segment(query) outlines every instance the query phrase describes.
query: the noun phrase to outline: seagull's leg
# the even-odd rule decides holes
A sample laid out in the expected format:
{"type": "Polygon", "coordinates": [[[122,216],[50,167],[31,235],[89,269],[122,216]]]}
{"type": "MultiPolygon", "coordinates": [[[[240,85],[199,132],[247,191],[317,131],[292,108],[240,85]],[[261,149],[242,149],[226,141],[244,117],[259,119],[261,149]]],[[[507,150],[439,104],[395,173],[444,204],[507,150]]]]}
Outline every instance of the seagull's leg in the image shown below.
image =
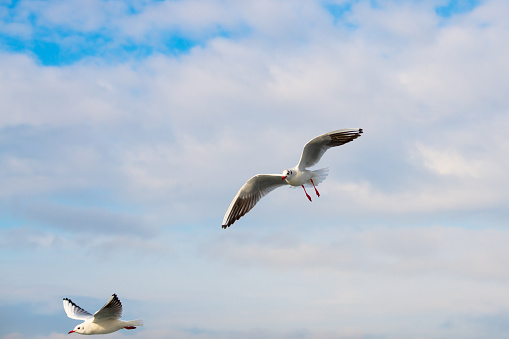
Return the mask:
{"type": "Polygon", "coordinates": [[[136,327],[134,326],[128,326],[123,328],[125,328],[125,329],[129,330],[133,329],[136,329],[136,327]]]}
{"type": "Polygon", "coordinates": [[[312,183],[316,193],[319,198],[320,196],[320,195],[316,188],[314,183],[312,179],[310,179],[311,183],[312,183]]]}
{"type": "Polygon", "coordinates": [[[310,202],[312,201],[311,198],[306,191],[304,185],[301,185],[304,190],[305,193],[310,202]]]}

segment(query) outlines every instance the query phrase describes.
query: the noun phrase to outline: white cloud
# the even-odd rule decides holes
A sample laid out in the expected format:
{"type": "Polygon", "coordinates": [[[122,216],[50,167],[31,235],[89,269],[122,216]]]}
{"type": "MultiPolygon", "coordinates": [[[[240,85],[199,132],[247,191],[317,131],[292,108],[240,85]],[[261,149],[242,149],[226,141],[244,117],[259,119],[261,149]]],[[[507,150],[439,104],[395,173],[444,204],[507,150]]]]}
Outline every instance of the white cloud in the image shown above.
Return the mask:
{"type": "MultiPolygon", "coordinates": [[[[124,112],[118,104],[122,105],[122,101],[112,100],[116,92],[109,91],[101,85],[100,69],[79,66],[67,68],[43,67],[36,65],[34,61],[24,55],[17,55],[1,54],[0,59],[3,65],[0,84],[2,92],[2,104],[6,112],[0,120],[0,126],[5,127],[25,124],[34,125],[50,124],[54,126],[63,126],[71,124],[108,124],[122,116],[124,112]]],[[[127,78],[117,78],[117,82],[126,84],[127,78]]],[[[118,72],[116,76],[122,76],[118,72]]],[[[113,68],[112,72],[116,73],[113,68]]]]}
{"type": "Polygon", "coordinates": [[[70,1],[53,1],[45,4],[31,3],[25,5],[37,13],[39,20],[38,24],[51,27],[65,27],[65,29],[72,29],[82,32],[99,31],[110,24],[113,18],[126,15],[127,10],[127,6],[124,2],[118,1],[106,1],[97,0],[89,1],[85,3],[78,0],[70,1]]]}
{"type": "MultiPolygon", "coordinates": [[[[80,12],[82,4],[57,1],[37,10],[46,26],[66,26],[84,33],[109,28],[115,42],[131,38],[153,42],[175,27],[194,37],[213,35],[221,29],[243,31],[240,36],[207,37],[208,41],[176,57],[154,54],[140,60],[120,62],[91,57],[63,67],[43,67],[24,54],[0,53],[0,203],[9,218],[1,231],[3,264],[2,301],[46,304],[61,318],[61,297],[74,294],[94,298],[114,292],[137,299],[140,307],[132,315],[146,319],[147,326],[138,332],[111,335],[162,338],[292,338],[397,337],[477,338],[492,318],[507,310],[507,233],[505,229],[509,162],[507,78],[508,72],[507,22],[502,14],[508,5],[501,1],[485,1],[471,12],[440,21],[434,13],[434,3],[382,2],[378,9],[356,1],[344,19],[357,27],[337,25],[319,2],[167,2],[136,8],[131,16],[119,2],[96,2],[80,12]],[[322,132],[345,127],[362,127],[366,131],[359,140],[326,153],[320,166],[332,168],[328,179],[320,186],[321,198],[308,203],[301,190],[276,190],[231,228],[222,232],[219,223],[230,201],[244,181],[256,173],[278,173],[297,162],[304,143],[322,132]]],[[[506,334],[492,330],[489,337],[500,338],[506,334]]],[[[41,338],[59,338],[65,334],[52,333],[41,338]]],[[[28,336],[5,333],[3,338],[28,336]]]]}
{"type": "Polygon", "coordinates": [[[371,229],[365,228],[359,230],[339,225],[339,229],[328,227],[322,231],[312,231],[307,236],[312,238],[306,240],[288,236],[284,233],[256,235],[254,231],[242,232],[244,236],[217,237],[203,249],[205,255],[225,261],[230,264],[239,266],[252,265],[282,270],[322,272],[327,271],[342,273],[351,272],[382,272],[413,276],[433,276],[438,273],[444,276],[453,276],[468,280],[507,281],[509,277],[501,268],[506,264],[504,243],[509,235],[505,230],[489,229],[467,229],[439,226],[406,228],[398,227],[379,227],[371,229]],[[322,237],[323,234],[329,234],[328,238],[322,237]]]}
{"type": "MultiPolygon", "coordinates": [[[[408,333],[423,333],[455,316],[488,315],[494,310],[507,309],[506,286],[509,276],[505,273],[507,232],[503,230],[471,230],[437,226],[415,228],[390,227],[357,229],[341,227],[337,229],[313,227],[306,232],[271,232],[266,229],[237,228],[234,232],[191,234],[192,241],[180,238],[174,254],[140,260],[127,259],[125,249],[118,256],[92,257],[63,266],[61,261],[54,267],[25,266],[25,272],[20,272],[18,278],[25,282],[12,288],[8,296],[1,297],[5,301],[31,296],[36,300],[56,295],[55,301],[48,300],[58,314],[62,295],[79,293],[89,296],[115,291],[121,295],[136,296],[140,301],[126,300],[127,317],[143,317],[146,321],[146,331],[163,334],[176,333],[184,338],[196,336],[227,338],[232,335],[251,337],[248,329],[258,328],[274,338],[292,337],[297,328],[310,337],[325,333],[340,338],[349,334],[390,333],[398,332],[403,337],[408,333]],[[75,267],[87,272],[94,267],[102,274],[101,287],[95,287],[97,275],[83,275],[72,272],[75,267]],[[38,282],[27,284],[25,278],[38,273],[38,282]],[[346,328],[338,329],[337,319],[341,319],[346,328]],[[44,270],[49,271],[54,278],[39,274],[44,270]],[[54,286],[46,286],[56,279],[63,278],[54,286]],[[401,325],[401,316],[406,319],[405,326],[401,325]],[[106,258],[108,265],[99,264],[106,258]],[[126,279],[130,284],[118,284],[126,279]]],[[[470,327],[458,324],[450,333],[455,336],[470,327]]],[[[160,243],[171,243],[172,237],[160,237],[160,243]]]]}
{"type": "Polygon", "coordinates": [[[478,160],[473,159],[469,161],[460,155],[457,151],[444,149],[434,149],[418,144],[417,149],[421,156],[422,157],[423,165],[431,171],[440,175],[479,178],[484,168],[484,163],[478,160]]]}

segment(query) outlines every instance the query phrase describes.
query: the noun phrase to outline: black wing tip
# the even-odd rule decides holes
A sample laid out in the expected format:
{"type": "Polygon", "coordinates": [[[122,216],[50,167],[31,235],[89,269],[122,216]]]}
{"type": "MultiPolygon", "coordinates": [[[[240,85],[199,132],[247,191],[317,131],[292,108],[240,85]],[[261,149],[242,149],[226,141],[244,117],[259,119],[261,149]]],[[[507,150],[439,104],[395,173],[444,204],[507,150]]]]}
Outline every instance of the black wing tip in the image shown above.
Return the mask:
{"type": "Polygon", "coordinates": [[[82,308],[80,307],[71,300],[72,299],[67,298],[63,298],[64,301],[68,301],[71,305],[76,307],[78,308],[82,308]]]}
{"type": "Polygon", "coordinates": [[[63,298],[64,301],[67,301],[71,303],[71,304],[75,304],[74,303],[71,299],[67,298],[63,298]]]}
{"type": "Polygon", "coordinates": [[[222,230],[223,229],[229,228],[232,225],[243,216],[248,212],[249,212],[249,210],[246,212],[241,214],[234,217],[227,221],[227,224],[223,224],[222,226],[222,230]]]}
{"type": "Polygon", "coordinates": [[[121,302],[118,297],[116,293],[113,293],[112,296],[113,297],[112,302],[115,302],[121,305],[121,302]]]}
{"type": "Polygon", "coordinates": [[[358,136],[364,132],[363,128],[358,128],[356,132],[355,129],[348,131],[346,132],[349,134],[357,135],[358,136]]]}

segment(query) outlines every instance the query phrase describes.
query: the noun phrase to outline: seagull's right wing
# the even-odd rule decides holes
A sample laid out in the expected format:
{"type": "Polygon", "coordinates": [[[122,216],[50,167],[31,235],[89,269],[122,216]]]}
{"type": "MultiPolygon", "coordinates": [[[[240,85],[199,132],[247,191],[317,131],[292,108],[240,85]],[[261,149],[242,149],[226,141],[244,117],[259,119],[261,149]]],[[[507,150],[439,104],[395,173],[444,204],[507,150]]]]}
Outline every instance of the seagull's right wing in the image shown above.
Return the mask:
{"type": "Polygon", "coordinates": [[[330,148],[342,145],[352,141],[359,137],[363,133],[363,129],[342,129],[323,134],[309,141],[304,147],[301,158],[297,167],[302,170],[317,164],[325,152],[330,148]]]}
{"type": "Polygon", "coordinates": [[[248,180],[241,188],[231,203],[224,217],[222,224],[222,228],[225,229],[250,211],[261,198],[276,188],[287,184],[282,175],[270,174],[258,174],[248,180]]]}
{"type": "Polygon", "coordinates": [[[103,307],[94,314],[94,322],[103,320],[108,319],[120,319],[122,315],[122,305],[116,294],[113,294],[103,307]]]}
{"type": "Polygon", "coordinates": [[[79,320],[85,320],[89,319],[93,317],[92,314],[91,314],[74,303],[69,299],[64,297],[63,302],[63,306],[66,313],[69,318],[79,320]]]}

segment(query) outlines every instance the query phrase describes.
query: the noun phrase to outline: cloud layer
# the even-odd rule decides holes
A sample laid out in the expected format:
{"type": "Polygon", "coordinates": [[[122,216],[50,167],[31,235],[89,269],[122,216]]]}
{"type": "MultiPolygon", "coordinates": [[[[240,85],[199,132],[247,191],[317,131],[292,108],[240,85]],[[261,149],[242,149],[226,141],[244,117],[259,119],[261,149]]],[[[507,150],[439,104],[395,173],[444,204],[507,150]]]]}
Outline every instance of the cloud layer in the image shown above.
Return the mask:
{"type": "Polygon", "coordinates": [[[68,297],[92,313],[113,293],[117,293],[125,305],[124,318],[144,318],[146,325],[143,329],[110,335],[159,338],[479,338],[503,338],[507,330],[507,212],[509,176],[508,97],[509,88],[507,3],[503,1],[318,1],[304,2],[156,1],[129,2],[101,1],[6,2],[0,6],[0,242],[2,273],[0,280],[0,315],[26,314],[26,320],[10,317],[9,326],[0,326],[1,339],[59,338],[77,324],[61,310],[61,298],[68,297]],[[360,139],[326,153],[319,166],[330,167],[330,175],[320,187],[321,197],[309,203],[300,189],[276,189],[226,232],[219,227],[225,210],[240,186],[255,173],[279,173],[297,162],[304,144],[318,134],[345,127],[362,127],[366,131],[360,139]]]}

